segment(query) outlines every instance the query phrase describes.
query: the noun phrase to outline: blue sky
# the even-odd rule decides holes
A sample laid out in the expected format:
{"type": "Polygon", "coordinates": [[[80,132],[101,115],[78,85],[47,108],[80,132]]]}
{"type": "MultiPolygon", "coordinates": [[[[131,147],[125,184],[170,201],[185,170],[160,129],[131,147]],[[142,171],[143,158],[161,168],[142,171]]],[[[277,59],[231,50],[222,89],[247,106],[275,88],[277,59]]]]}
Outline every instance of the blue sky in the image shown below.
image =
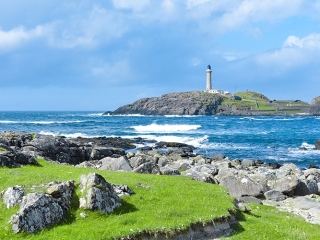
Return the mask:
{"type": "Polygon", "coordinates": [[[0,110],[90,110],[99,111],[114,110],[121,105],[130,103],[140,98],[158,96],[171,92],[201,90],[205,88],[205,71],[208,64],[212,67],[213,87],[230,92],[250,90],[262,93],[271,99],[298,99],[310,102],[312,98],[320,95],[320,0],[146,0],[79,0],[75,1],[31,0],[27,1],[23,0],[8,1],[0,0],[0,110]]]}

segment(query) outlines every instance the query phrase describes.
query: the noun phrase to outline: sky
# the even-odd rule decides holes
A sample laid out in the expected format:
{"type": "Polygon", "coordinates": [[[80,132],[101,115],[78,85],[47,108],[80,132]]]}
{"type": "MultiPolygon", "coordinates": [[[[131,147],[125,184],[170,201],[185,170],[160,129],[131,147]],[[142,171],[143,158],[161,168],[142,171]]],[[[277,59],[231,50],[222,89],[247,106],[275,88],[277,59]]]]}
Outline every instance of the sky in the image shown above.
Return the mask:
{"type": "Polygon", "coordinates": [[[320,95],[320,0],[149,0],[67,0],[61,1],[45,0],[0,0],[0,111],[111,111],[121,106],[145,97],[156,97],[166,93],[199,90],[204,90],[206,85],[206,65],[211,64],[213,88],[231,92],[250,90],[265,94],[269,99],[284,100],[302,100],[311,103],[311,99],[320,95]]]}

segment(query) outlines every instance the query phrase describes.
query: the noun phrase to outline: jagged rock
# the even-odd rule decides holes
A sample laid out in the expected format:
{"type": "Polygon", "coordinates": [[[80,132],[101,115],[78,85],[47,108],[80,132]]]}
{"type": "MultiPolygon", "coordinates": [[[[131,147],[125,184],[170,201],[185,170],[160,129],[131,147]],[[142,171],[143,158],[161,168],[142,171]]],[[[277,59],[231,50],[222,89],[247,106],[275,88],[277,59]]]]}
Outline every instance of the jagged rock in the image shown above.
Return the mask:
{"type": "Polygon", "coordinates": [[[217,113],[218,106],[224,100],[221,96],[205,92],[197,91],[193,91],[191,92],[187,92],[173,93],[165,94],[160,97],[146,98],[141,99],[131,104],[126,105],[119,108],[111,114],[117,115],[122,114],[130,114],[153,115],[212,115],[217,113]]]}
{"type": "Polygon", "coordinates": [[[121,156],[123,157],[115,158],[107,157],[100,160],[98,162],[96,166],[98,169],[103,170],[123,171],[128,171],[126,172],[132,171],[133,168],[132,167],[126,157],[127,156],[121,156]]]}
{"type": "Polygon", "coordinates": [[[100,175],[96,173],[86,175],[82,175],[80,179],[80,189],[84,194],[84,196],[80,198],[80,208],[88,209],[93,210],[99,210],[105,213],[109,213],[113,212],[116,207],[121,206],[121,199],[120,199],[110,183],[109,183],[100,175]]]}
{"type": "Polygon", "coordinates": [[[113,157],[114,155],[117,156],[123,156],[125,155],[125,151],[123,149],[119,148],[103,147],[95,146],[92,150],[90,157],[91,160],[99,160],[106,157],[113,157]]]}
{"type": "Polygon", "coordinates": [[[10,158],[6,156],[0,152],[0,166],[3,167],[17,167],[19,166],[15,161],[10,158]]]}
{"type": "Polygon", "coordinates": [[[158,166],[162,167],[168,164],[169,163],[169,159],[167,157],[163,157],[163,156],[159,158],[158,161],[158,166]]]}
{"type": "Polygon", "coordinates": [[[227,157],[221,154],[214,154],[213,156],[212,154],[211,160],[214,161],[224,161],[226,158],[227,157]]]}
{"type": "Polygon", "coordinates": [[[312,168],[308,169],[307,168],[304,172],[304,175],[307,179],[309,176],[313,176],[313,177],[319,184],[320,180],[320,169],[312,168]]]}
{"type": "Polygon", "coordinates": [[[31,133],[15,132],[10,131],[8,132],[5,131],[5,132],[0,133],[0,142],[5,145],[20,148],[32,140],[32,135],[31,133]]]}
{"type": "Polygon", "coordinates": [[[60,205],[59,201],[51,196],[46,194],[40,193],[31,193],[25,196],[24,196],[21,203],[19,212],[11,217],[10,223],[11,222],[14,233],[17,233],[22,231],[34,233],[46,227],[51,226],[60,221],[66,216],[66,209],[60,205]]]}
{"type": "Polygon", "coordinates": [[[119,197],[126,196],[130,196],[136,193],[132,190],[126,185],[122,185],[112,184],[112,186],[114,190],[119,197]]]}
{"type": "Polygon", "coordinates": [[[27,165],[27,164],[38,165],[38,163],[33,155],[32,155],[28,152],[16,152],[14,157],[14,161],[20,164],[27,165]]]}
{"type": "Polygon", "coordinates": [[[313,179],[307,179],[305,180],[301,180],[294,190],[293,195],[299,196],[303,196],[313,194],[317,194],[319,193],[318,184],[317,186],[317,181],[313,179]]]}
{"type": "Polygon", "coordinates": [[[95,164],[91,161],[85,161],[79,164],[75,165],[75,167],[84,168],[96,168],[96,164],[95,164]]]}
{"type": "Polygon", "coordinates": [[[20,202],[21,202],[22,199],[25,193],[24,189],[20,186],[16,185],[18,186],[11,187],[7,189],[4,193],[3,197],[3,201],[6,205],[7,208],[10,208],[14,206],[20,202]]]}
{"type": "Polygon", "coordinates": [[[130,159],[130,163],[133,168],[137,168],[138,167],[142,164],[147,162],[147,161],[146,157],[140,156],[136,156],[134,157],[133,157],[130,159]]]}
{"type": "Polygon", "coordinates": [[[277,177],[280,178],[286,176],[294,175],[299,176],[303,174],[300,168],[298,168],[295,164],[291,163],[287,164],[285,164],[278,169],[277,172],[277,177]]]}
{"type": "Polygon", "coordinates": [[[181,174],[179,170],[172,168],[168,166],[163,166],[165,167],[160,167],[160,173],[163,175],[179,175],[181,174]]]}
{"type": "Polygon", "coordinates": [[[126,157],[127,155],[128,160],[129,159],[135,156],[135,153],[131,152],[127,152],[126,157]]]}
{"type": "Polygon", "coordinates": [[[220,185],[226,188],[227,188],[228,191],[230,195],[238,198],[244,196],[254,196],[254,197],[258,196],[262,193],[263,189],[262,185],[255,182],[253,180],[246,176],[241,178],[239,178],[235,176],[225,176],[227,177],[222,177],[220,180],[220,185]]]}
{"type": "Polygon", "coordinates": [[[286,197],[282,192],[275,190],[272,190],[265,192],[264,195],[267,200],[277,201],[281,201],[286,199],[286,197]]]}
{"type": "Polygon", "coordinates": [[[133,172],[138,173],[156,174],[158,174],[160,173],[160,169],[158,165],[152,162],[148,162],[141,164],[141,165],[134,169],[133,168],[133,172]]]}
{"type": "Polygon", "coordinates": [[[211,164],[217,168],[221,170],[223,169],[227,169],[231,168],[231,161],[227,160],[224,160],[220,161],[212,161],[211,164]]]}
{"type": "Polygon", "coordinates": [[[47,184],[47,186],[46,193],[50,195],[57,200],[61,207],[62,206],[67,212],[70,207],[71,207],[72,199],[75,187],[74,182],[75,181],[69,181],[62,183],[58,182],[54,182],[47,184]]]}

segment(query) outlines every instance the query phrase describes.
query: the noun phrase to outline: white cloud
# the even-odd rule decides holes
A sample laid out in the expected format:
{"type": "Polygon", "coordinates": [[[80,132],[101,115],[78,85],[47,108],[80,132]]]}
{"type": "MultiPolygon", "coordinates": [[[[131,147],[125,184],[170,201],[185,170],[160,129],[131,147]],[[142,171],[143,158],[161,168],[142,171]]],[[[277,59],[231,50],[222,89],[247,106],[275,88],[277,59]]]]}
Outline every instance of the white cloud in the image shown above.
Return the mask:
{"type": "Polygon", "coordinates": [[[113,3],[116,8],[125,9],[131,9],[135,11],[141,11],[145,6],[149,4],[149,0],[113,0],[113,3]]]}
{"type": "Polygon", "coordinates": [[[256,58],[257,63],[266,67],[269,67],[277,69],[286,70],[292,69],[296,67],[302,66],[306,66],[311,63],[319,62],[320,52],[320,34],[314,33],[300,39],[295,36],[289,36],[285,41],[281,49],[266,53],[260,54],[256,58]]]}
{"type": "Polygon", "coordinates": [[[202,61],[198,58],[192,58],[190,61],[190,65],[192,66],[196,66],[200,65],[202,61]]]}
{"type": "Polygon", "coordinates": [[[11,50],[30,40],[43,36],[45,29],[41,26],[37,26],[36,28],[28,30],[21,26],[21,27],[14,28],[8,31],[6,31],[0,30],[0,50],[11,50]]]}
{"type": "Polygon", "coordinates": [[[283,47],[296,47],[308,49],[320,49],[320,34],[314,33],[300,39],[299,37],[293,36],[289,36],[283,44],[283,47]]]}

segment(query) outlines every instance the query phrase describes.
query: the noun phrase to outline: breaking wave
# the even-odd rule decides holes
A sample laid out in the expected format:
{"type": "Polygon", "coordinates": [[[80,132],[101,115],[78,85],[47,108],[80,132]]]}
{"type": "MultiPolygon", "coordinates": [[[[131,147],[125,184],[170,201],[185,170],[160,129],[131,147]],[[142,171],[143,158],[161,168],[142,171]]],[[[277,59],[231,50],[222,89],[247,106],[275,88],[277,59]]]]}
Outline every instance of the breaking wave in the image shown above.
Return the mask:
{"type": "Polygon", "coordinates": [[[169,133],[182,132],[186,132],[194,130],[201,128],[201,125],[197,125],[179,124],[168,124],[160,125],[155,123],[151,123],[153,124],[142,126],[144,125],[134,126],[130,127],[133,128],[136,132],[151,133],[169,133]]]}

